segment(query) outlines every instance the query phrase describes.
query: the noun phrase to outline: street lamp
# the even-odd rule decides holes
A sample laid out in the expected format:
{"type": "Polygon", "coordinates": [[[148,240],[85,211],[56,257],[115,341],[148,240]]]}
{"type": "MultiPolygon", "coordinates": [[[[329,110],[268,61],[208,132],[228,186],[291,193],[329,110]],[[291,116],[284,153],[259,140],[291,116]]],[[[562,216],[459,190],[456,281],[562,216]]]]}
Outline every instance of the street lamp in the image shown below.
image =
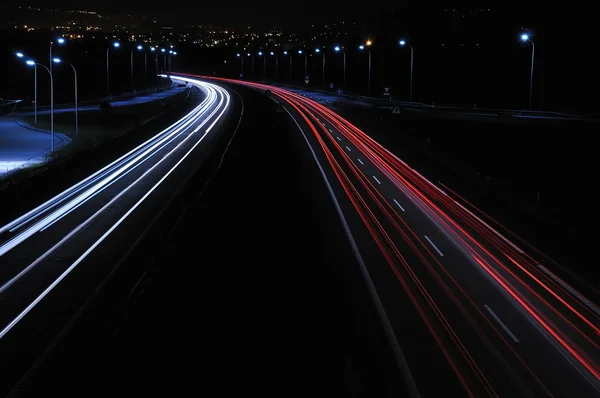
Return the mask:
{"type": "MultiPolygon", "coordinates": [[[[34,107],[34,124],[38,125],[37,124],[38,119],[37,110],[37,67],[34,63],[34,99],[33,103],[34,107]]],[[[19,58],[23,58],[26,56],[21,52],[17,52],[15,55],[19,58]]]]}
{"type": "Polygon", "coordinates": [[[131,82],[131,91],[133,92],[135,91],[134,76],[134,52],[137,48],[138,51],[144,50],[142,45],[138,45],[133,49],[131,50],[130,55],[130,62],[131,82]]]}
{"type": "Polygon", "coordinates": [[[168,66],[167,70],[169,74],[172,70],[172,57],[176,55],[177,53],[176,51],[172,50],[169,51],[168,60],[168,66]]]}
{"type": "Polygon", "coordinates": [[[252,77],[255,77],[255,57],[251,53],[247,53],[247,56],[251,57],[252,63],[252,77]]]}
{"type": "Polygon", "coordinates": [[[162,48],[161,51],[163,54],[163,73],[166,74],[167,72],[167,54],[166,49],[162,48]]]}
{"type": "MultiPolygon", "coordinates": [[[[53,60],[52,50],[54,43],[53,41],[50,42],[49,53],[49,68],[50,72],[52,72],[52,68],[53,60]]],[[[60,37],[56,39],[56,42],[61,45],[65,43],[65,39],[62,37],[60,37]]]]}
{"type": "Polygon", "coordinates": [[[53,63],[58,63],[56,64],[64,63],[68,65],[72,68],[74,75],[74,91],[75,111],[75,135],[78,136],[78,81],[76,67],[75,69],[74,65],[69,62],[62,60],[59,58],[53,58],[53,63]]]}
{"type": "MultiPolygon", "coordinates": [[[[292,70],[293,58],[290,54],[289,59],[289,80],[292,81],[292,70]]],[[[284,50],[283,54],[286,55],[288,55],[288,51],[284,50]]]]}
{"type": "Polygon", "coordinates": [[[278,54],[274,53],[276,52],[271,51],[270,54],[270,55],[275,57],[275,80],[278,80],[278,73],[279,67],[278,54]]]}
{"type": "Polygon", "coordinates": [[[344,91],[346,88],[346,54],[345,49],[339,46],[335,46],[333,51],[340,52],[340,50],[343,54],[343,85],[344,91]]]}
{"type": "Polygon", "coordinates": [[[368,60],[368,92],[367,96],[371,96],[371,75],[372,55],[370,49],[367,47],[371,46],[372,43],[369,39],[366,43],[366,47],[365,45],[360,45],[359,48],[361,50],[367,49],[369,57],[368,60]]]}
{"type": "Polygon", "coordinates": [[[155,53],[155,88],[156,86],[158,77],[157,79],[157,77],[159,72],[158,67],[158,54],[157,47],[153,46],[149,48],[151,52],[155,53]]]}
{"type": "MultiPolygon", "coordinates": [[[[323,89],[325,89],[326,88],[325,75],[326,57],[326,54],[324,50],[322,53],[323,60],[322,58],[322,73],[323,89]]],[[[320,48],[316,48],[315,51],[316,53],[320,53],[321,51],[321,49],[320,48]]]]}
{"type": "Polygon", "coordinates": [[[300,55],[304,54],[304,67],[305,65],[304,72],[305,72],[304,74],[306,80],[307,74],[307,60],[308,60],[306,52],[305,54],[302,49],[299,49],[298,52],[299,56],[300,55]]]}
{"type": "Polygon", "coordinates": [[[409,101],[412,101],[413,95],[413,81],[414,51],[412,45],[404,40],[399,40],[399,45],[403,47],[407,45],[407,43],[410,49],[410,80],[409,97],[409,101]]]}
{"type": "Polygon", "coordinates": [[[241,70],[240,77],[243,77],[244,67],[244,57],[239,53],[237,53],[236,56],[241,59],[241,70]]]}
{"type": "MultiPolygon", "coordinates": [[[[267,58],[265,55],[263,58],[263,78],[267,79],[266,78],[266,68],[267,58]]],[[[259,51],[258,54],[258,56],[263,56],[263,52],[261,51],[259,51]]]]}
{"type": "Polygon", "coordinates": [[[535,51],[535,47],[534,43],[529,34],[525,33],[521,35],[521,41],[526,42],[530,42],[532,46],[531,59],[530,79],[529,100],[529,110],[533,109],[532,108],[532,91],[533,79],[534,67],[535,51]]]}
{"type": "MultiPolygon", "coordinates": [[[[42,64],[38,63],[31,59],[26,59],[26,65],[30,66],[34,66],[36,71],[36,86],[35,90],[37,94],[37,67],[39,66],[45,69],[49,73],[50,79],[50,104],[51,126],[51,152],[55,151],[54,150],[54,92],[53,77],[51,72],[49,68],[42,64]]],[[[18,58],[24,58],[24,55],[21,53],[17,53],[18,58]]]]}
{"type": "Polygon", "coordinates": [[[166,71],[166,49],[161,47],[160,52],[163,53],[164,60],[163,58],[163,73],[167,72],[166,71]]]}
{"type": "Polygon", "coordinates": [[[106,70],[107,74],[106,78],[107,82],[107,94],[109,99],[111,97],[110,88],[110,71],[109,54],[109,50],[114,47],[115,48],[119,48],[121,43],[117,42],[113,42],[112,45],[107,47],[106,56],[106,70]]]}

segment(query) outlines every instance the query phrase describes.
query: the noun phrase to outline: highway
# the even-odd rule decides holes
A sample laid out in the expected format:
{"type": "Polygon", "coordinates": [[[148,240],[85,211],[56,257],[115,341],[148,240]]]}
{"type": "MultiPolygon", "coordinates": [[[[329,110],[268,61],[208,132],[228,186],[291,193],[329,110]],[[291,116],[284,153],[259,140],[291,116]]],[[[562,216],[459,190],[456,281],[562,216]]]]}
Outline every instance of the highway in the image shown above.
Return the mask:
{"type": "Polygon", "coordinates": [[[49,344],[132,246],[183,183],[202,163],[208,156],[212,142],[225,131],[227,119],[235,120],[239,113],[229,92],[220,86],[211,83],[185,79],[203,92],[202,102],[178,121],[110,164],[16,219],[0,227],[0,351],[3,389],[16,381],[49,344]]]}
{"type": "Polygon", "coordinates": [[[396,349],[399,364],[414,396],[453,396],[451,382],[466,396],[542,397],[600,397],[599,367],[600,321],[598,308],[541,263],[545,256],[474,207],[448,188],[436,185],[333,111],[313,100],[281,88],[243,81],[214,78],[225,83],[246,85],[266,92],[288,113],[304,136],[334,200],[339,206],[340,219],[347,225],[349,240],[355,244],[357,257],[363,258],[366,283],[372,285],[375,302],[380,304],[382,323],[390,328],[390,342],[396,349]]]}

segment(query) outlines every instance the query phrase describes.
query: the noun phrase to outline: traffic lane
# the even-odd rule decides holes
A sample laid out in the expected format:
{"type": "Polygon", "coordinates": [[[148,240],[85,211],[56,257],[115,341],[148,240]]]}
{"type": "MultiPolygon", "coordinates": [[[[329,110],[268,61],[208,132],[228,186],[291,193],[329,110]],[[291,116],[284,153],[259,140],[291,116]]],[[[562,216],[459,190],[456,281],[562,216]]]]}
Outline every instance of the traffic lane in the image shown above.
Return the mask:
{"type": "MultiPolygon", "coordinates": [[[[129,250],[151,221],[165,205],[166,201],[181,187],[185,179],[205,163],[212,154],[205,152],[203,148],[198,147],[162,184],[155,194],[151,195],[80,264],[49,294],[42,300],[8,333],[0,341],[2,380],[0,388],[11,388],[14,384],[69,321],[91,294],[129,250]]],[[[71,265],[65,261],[74,257],[70,251],[79,252],[80,241],[72,240],[63,247],[60,254],[55,261],[60,263],[62,268],[71,265]]],[[[241,114],[241,104],[237,96],[232,96],[233,102],[228,116],[237,117],[241,114]]],[[[229,125],[213,128],[215,135],[229,132],[229,125]]],[[[45,275],[38,275],[39,278],[44,278],[47,284],[51,283],[45,275]]],[[[19,290],[12,291],[17,295],[19,290]]]]}
{"type": "MultiPolygon", "coordinates": [[[[64,259],[65,256],[61,250],[53,250],[57,240],[71,235],[79,226],[101,209],[105,209],[101,214],[82,230],[76,233],[68,242],[77,241],[81,251],[71,250],[68,260],[75,261],[82,252],[93,244],[95,239],[111,228],[115,221],[124,215],[174,167],[179,163],[180,159],[195,147],[205,148],[215,135],[206,133],[207,126],[196,133],[191,133],[198,127],[194,124],[178,139],[173,141],[173,149],[168,146],[158,153],[161,163],[148,164],[149,167],[139,168],[138,172],[126,179],[120,180],[80,207],[40,234],[36,234],[13,250],[9,252],[12,256],[1,260],[13,265],[17,257],[23,260],[18,264],[25,269],[40,257],[40,252],[32,250],[39,247],[50,252],[47,257],[32,268],[3,292],[3,296],[10,296],[12,290],[25,289],[32,292],[42,291],[46,280],[57,278],[64,270],[56,265],[56,259],[64,259]],[[35,271],[43,268],[43,278],[35,271]],[[23,258],[25,253],[31,253],[30,257],[23,258]],[[139,181],[136,185],[132,184],[135,180],[139,181]]],[[[19,299],[8,300],[11,308],[16,308],[17,313],[27,305],[27,301],[33,299],[20,292],[19,299]]],[[[0,315],[0,321],[7,325],[16,314],[4,307],[0,315]]],[[[204,122],[210,122],[214,119],[204,119],[204,122]]]]}
{"type": "MultiPolygon", "coordinates": [[[[365,154],[355,156],[354,162],[382,184],[376,183],[377,189],[383,192],[390,205],[396,208],[397,215],[406,221],[414,229],[418,231],[422,243],[429,244],[432,251],[438,255],[444,267],[452,276],[460,287],[466,292],[466,296],[475,300],[479,308],[478,313],[488,313],[487,320],[496,322],[496,333],[505,333],[505,340],[513,341],[518,352],[551,391],[558,391],[569,395],[576,391],[586,397],[597,393],[597,383],[589,376],[582,379],[582,374],[588,373],[579,365],[574,366],[573,362],[569,360],[564,349],[557,349],[545,333],[540,333],[539,327],[489,274],[473,261],[472,256],[453,240],[449,234],[441,229],[434,219],[427,216],[421,206],[416,204],[413,195],[398,189],[382,172],[369,161],[365,154]],[[524,343],[519,345],[514,339],[524,343]],[[496,314],[497,320],[492,313],[496,314]]],[[[339,132],[335,133],[334,126],[330,125],[328,127],[340,147],[349,152],[360,153],[356,147],[339,132]]],[[[519,361],[517,356],[510,361],[519,361]]]]}
{"type": "MultiPolygon", "coordinates": [[[[169,90],[157,93],[153,93],[149,95],[143,95],[134,97],[130,99],[123,100],[109,101],[113,107],[120,107],[137,105],[162,100],[178,94],[182,92],[182,89],[178,88],[174,88],[169,90]]],[[[80,112],[100,111],[100,104],[90,105],[83,104],[76,109],[80,112]]],[[[54,109],[54,113],[75,113],[75,106],[67,108],[62,108],[54,109]]],[[[50,110],[45,107],[42,109],[38,109],[37,115],[49,114],[50,110]]],[[[34,111],[28,111],[26,112],[19,112],[20,115],[25,115],[29,116],[34,115],[34,111]]]]}
{"type": "Polygon", "coordinates": [[[115,160],[111,159],[109,164],[94,172],[73,185],[56,194],[57,195],[40,204],[37,204],[33,209],[26,212],[18,218],[11,221],[6,220],[7,223],[0,228],[0,236],[6,236],[7,231],[31,222],[36,218],[42,217],[43,213],[49,211],[54,207],[58,206],[61,202],[91,186],[123,165],[141,156],[154,148],[161,142],[165,142],[168,136],[172,136],[179,127],[184,127],[189,124],[196,114],[196,110],[205,108],[209,102],[208,91],[198,88],[198,92],[203,92],[204,99],[186,113],[183,117],[173,124],[165,125],[163,130],[159,133],[154,135],[149,135],[145,141],[137,144],[124,155],[115,154],[115,160]]]}
{"type": "Polygon", "coordinates": [[[343,189],[339,184],[336,176],[325,158],[308,125],[294,110],[285,105],[283,106],[294,114],[296,121],[301,127],[319,159],[337,197],[362,254],[381,266],[371,266],[367,263],[371,277],[376,283],[377,291],[381,297],[388,316],[407,358],[408,363],[420,391],[425,396],[436,396],[449,393],[453,396],[466,396],[465,391],[460,385],[449,364],[445,361],[443,354],[412,304],[409,298],[400,287],[397,279],[391,268],[386,264],[372,238],[356,211],[348,199],[343,189]],[[432,374],[444,383],[430,383],[432,374]]]}
{"type": "MultiPolygon", "coordinates": [[[[460,204],[430,182],[412,172],[401,172],[414,186],[420,186],[425,195],[432,202],[423,204],[435,213],[444,214],[443,223],[457,236],[464,238],[463,243],[494,267],[494,271],[512,285],[520,286],[528,295],[529,302],[535,303],[538,308],[543,309],[552,308],[557,311],[546,311],[546,315],[554,319],[565,317],[568,321],[569,327],[563,331],[568,334],[581,330],[588,335],[584,339],[578,331],[575,338],[594,351],[598,344],[598,309],[578,293],[557,278],[547,274],[539,265],[539,261],[513,244],[460,204]],[[587,341],[591,335],[593,341],[587,341]],[[432,207],[437,206],[441,211],[432,207]],[[484,246],[479,246],[482,241],[484,246]]],[[[559,324],[566,324],[564,319],[557,320],[559,324]]]]}
{"type": "MultiPolygon", "coordinates": [[[[31,264],[60,241],[92,216],[103,217],[104,214],[95,214],[119,195],[130,201],[141,195],[153,180],[157,180],[170,165],[174,164],[182,153],[194,144],[194,139],[191,135],[195,128],[202,122],[208,124],[209,120],[202,120],[197,123],[193,123],[187,128],[169,139],[150,154],[136,164],[135,168],[129,169],[126,173],[119,176],[109,185],[71,212],[66,214],[59,220],[46,229],[36,233],[0,258],[0,294],[4,290],[3,286],[22,271],[27,265],[31,264]],[[171,152],[173,153],[165,158],[171,152]]],[[[104,212],[118,210],[115,204],[104,212]]],[[[208,114],[218,106],[216,104],[207,110],[208,114]]]]}
{"type": "MultiPolygon", "coordinates": [[[[432,260],[415,256],[412,248],[406,243],[408,239],[417,245],[424,243],[422,237],[403,237],[388,223],[385,215],[380,214],[378,218],[380,222],[385,223],[387,232],[409,264],[410,272],[417,276],[403,275],[402,279],[408,280],[413,277],[415,285],[425,285],[425,294],[434,299],[434,306],[450,325],[459,341],[458,345],[465,347],[470,360],[461,362],[462,353],[455,351],[451,357],[464,378],[472,380],[467,382],[475,396],[486,395],[492,390],[501,395],[514,396],[539,396],[546,392],[538,383],[523,382],[533,377],[524,369],[515,369],[515,365],[502,351],[502,347],[506,342],[490,322],[486,322],[484,314],[476,309],[474,303],[458,289],[444,273],[442,269],[433,269],[432,260]],[[491,386],[490,390],[481,389],[487,381],[491,386]],[[476,369],[469,378],[469,367],[476,369]],[[474,381],[478,376],[482,382],[474,381]]],[[[423,255],[433,257],[436,253],[426,252],[427,246],[419,248],[423,255]]],[[[369,174],[365,177],[370,180],[372,175],[377,176],[377,174],[369,174]]],[[[446,340],[446,345],[452,347],[453,343],[446,340]]],[[[389,207],[395,206],[390,199],[389,207]]]]}
{"type": "Polygon", "coordinates": [[[62,192],[0,228],[4,242],[0,247],[0,254],[4,254],[11,245],[6,243],[11,233],[18,229],[22,230],[49,215],[71,201],[76,201],[79,195],[83,196],[101,188],[118,176],[123,176],[125,169],[131,170],[133,166],[137,166],[153,153],[161,150],[162,146],[168,145],[170,140],[177,139],[177,135],[185,132],[186,128],[198,122],[200,118],[205,117],[210,107],[215,107],[216,95],[206,99],[178,121],[147,140],[101,169],[71,186],[62,192]]]}

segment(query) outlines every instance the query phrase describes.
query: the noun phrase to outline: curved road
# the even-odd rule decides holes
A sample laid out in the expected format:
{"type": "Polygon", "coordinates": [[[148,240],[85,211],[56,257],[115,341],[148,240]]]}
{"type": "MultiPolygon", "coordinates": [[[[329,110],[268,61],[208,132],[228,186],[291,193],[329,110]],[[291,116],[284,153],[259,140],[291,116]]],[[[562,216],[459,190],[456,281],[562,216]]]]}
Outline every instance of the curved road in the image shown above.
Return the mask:
{"type": "Polygon", "coordinates": [[[405,369],[404,377],[412,388],[413,396],[453,396],[459,392],[472,397],[495,396],[518,397],[600,397],[600,312],[596,306],[541,263],[547,258],[447,188],[437,186],[330,109],[304,96],[277,87],[228,79],[214,79],[270,91],[272,99],[282,105],[280,111],[288,112],[304,136],[331,189],[332,197],[339,204],[341,218],[347,223],[351,239],[355,240],[358,255],[364,258],[366,281],[372,284],[375,301],[380,303],[382,321],[389,327],[391,344],[396,347],[400,367],[405,369]]]}
{"type": "Polygon", "coordinates": [[[204,100],[187,115],[163,131],[107,166],[24,215],[0,228],[0,352],[3,388],[15,383],[76,312],[147,227],[156,214],[163,208],[184,181],[206,158],[211,144],[225,129],[224,119],[240,115],[228,91],[215,84],[188,79],[189,83],[197,86],[204,94],[204,100]]]}

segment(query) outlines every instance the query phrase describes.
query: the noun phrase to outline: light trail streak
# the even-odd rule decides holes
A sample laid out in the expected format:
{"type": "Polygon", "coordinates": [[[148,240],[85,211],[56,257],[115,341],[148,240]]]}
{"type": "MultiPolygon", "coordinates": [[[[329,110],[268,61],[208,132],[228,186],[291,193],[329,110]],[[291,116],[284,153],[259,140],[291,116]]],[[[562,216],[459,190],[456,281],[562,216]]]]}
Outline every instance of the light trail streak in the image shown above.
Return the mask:
{"type": "Polygon", "coordinates": [[[101,237],[87,247],[78,247],[82,254],[72,263],[40,293],[36,293],[28,305],[0,330],[0,339],[8,333],[76,268],[164,182],[190,155],[203,141],[229,108],[231,100],[229,93],[217,85],[193,79],[184,79],[202,90],[207,96],[198,106],[177,122],[97,172],[1,228],[0,233],[17,233],[0,246],[0,259],[7,253],[36,236],[36,233],[49,228],[95,197],[109,186],[114,184],[138,167],[148,167],[141,175],[132,181],[126,182],[102,202],[92,214],[70,231],[61,236],[55,236],[57,242],[51,246],[33,262],[25,266],[13,277],[0,286],[0,299],[27,273],[47,259],[68,241],[90,226],[94,220],[100,217],[113,205],[136,189],[135,195],[142,196],[115,222],[100,233],[101,237]],[[176,163],[163,173],[155,184],[148,188],[144,188],[142,183],[151,175],[156,174],[167,160],[172,160],[176,163]],[[191,142],[185,152],[181,154],[181,149],[191,142]],[[148,165],[148,160],[160,157],[148,165]]]}
{"type": "MultiPolygon", "coordinates": [[[[588,382],[597,390],[600,373],[598,358],[600,351],[600,320],[594,303],[556,276],[539,267],[538,252],[528,253],[500,232],[506,229],[486,215],[449,189],[450,195],[332,110],[304,96],[273,86],[229,79],[213,79],[269,91],[302,117],[339,184],[428,328],[467,392],[472,395],[481,394],[495,396],[495,389],[487,377],[495,368],[480,366],[481,355],[475,352],[467,332],[455,330],[451,323],[459,320],[445,317],[439,299],[450,299],[495,359],[525,396],[534,396],[538,393],[553,395],[546,386],[554,381],[539,378],[540,369],[529,367],[530,357],[522,352],[525,342],[516,346],[513,338],[506,338],[504,327],[509,328],[504,322],[498,323],[485,309],[486,303],[471,296],[476,289],[464,282],[467,274],[477,275],[477,281],[491,285],[487,293],[506,303],[505,308],[514,308],[525,325],[521,312],[536,321],[539,328],[553,338],[562,355],[568,355],[588,382]],[[407,262],[397,244],[402,240],[425,267],[421,268],[407,262]],[[433,228],[442,232],[433,244],[433,228]],[[463,266],[450,260],[458,256],[463,259],[463,266]],[[419,225],[415,224],[415,213],[421,213],[419,225]],[[445,295],[432,297],[439,288],[445,295]]],[[[393,303],[385,303],[388,311],[393,310],[393,303]]],[[[504,318],[505,323],[517,320],[504,318]]]]}

